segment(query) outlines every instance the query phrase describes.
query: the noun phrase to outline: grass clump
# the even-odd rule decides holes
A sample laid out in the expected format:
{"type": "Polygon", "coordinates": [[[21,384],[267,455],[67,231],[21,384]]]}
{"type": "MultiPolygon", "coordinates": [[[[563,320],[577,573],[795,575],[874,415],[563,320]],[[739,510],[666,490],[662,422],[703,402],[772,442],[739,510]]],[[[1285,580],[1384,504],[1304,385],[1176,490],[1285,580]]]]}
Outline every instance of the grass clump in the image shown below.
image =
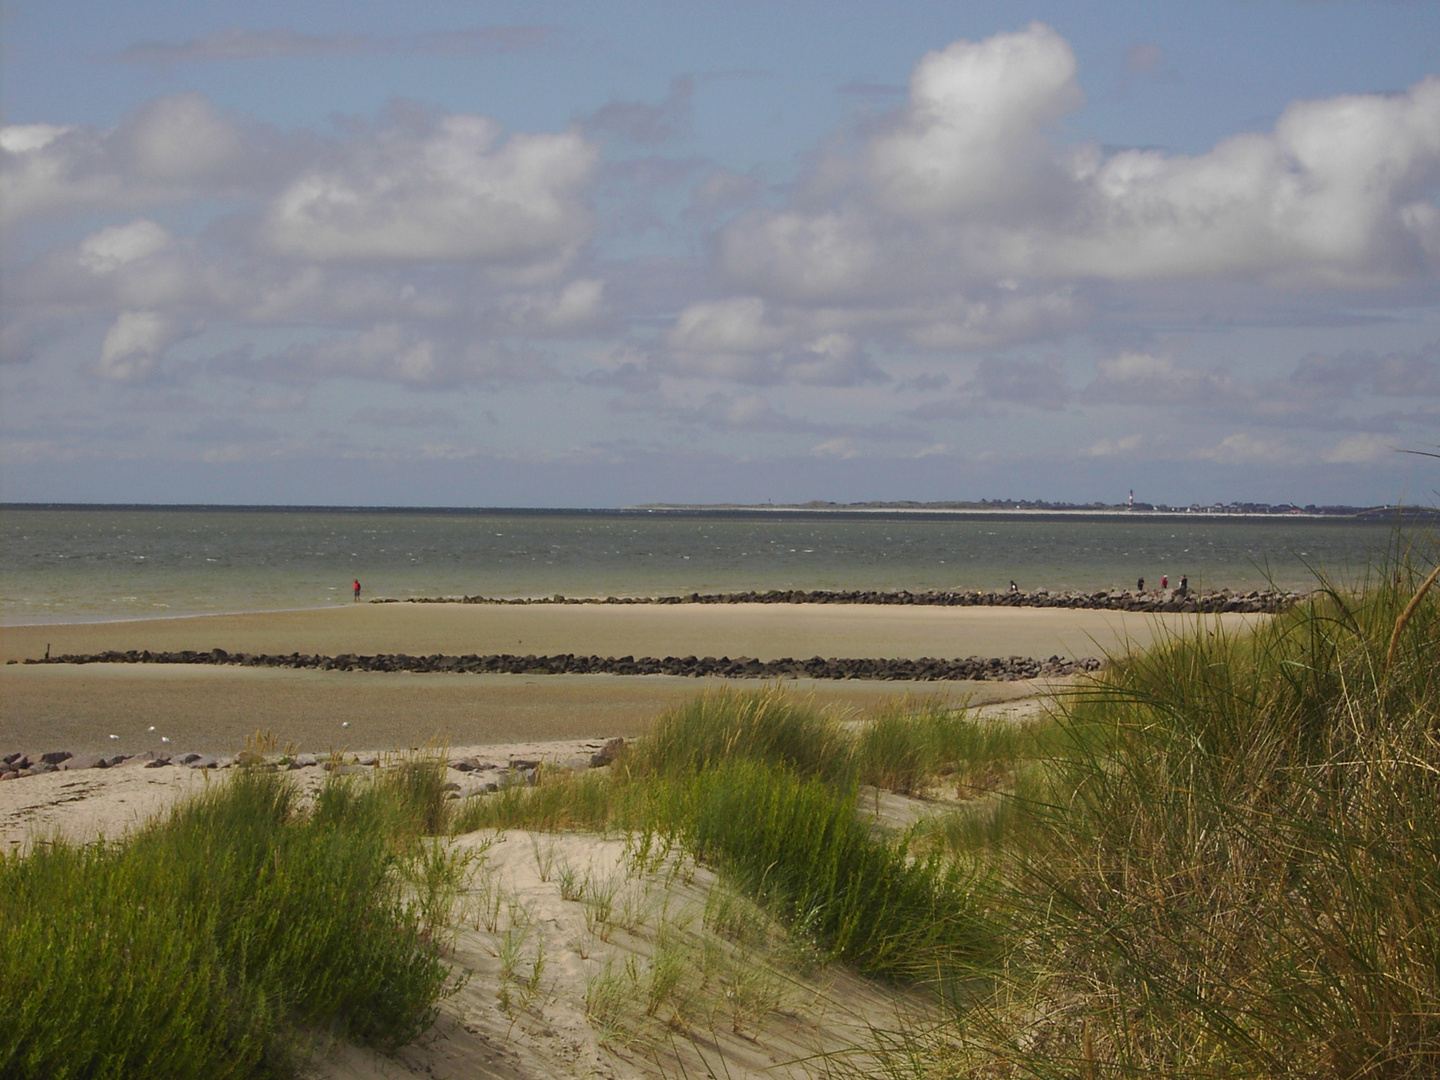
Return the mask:
{"type": "Polygon", "coordinates": [[[412,1040],[431,1022],[448,978],[417,905],[409,900],[400,868],[406,849],[394,822],[415,810],[379,786],[362,788],[337,780],[322,789],[313,814],[299,812],[294,789],[281,774],[242,767],[230,779],[121,843],[80,846],[57,842],[0,858],[0,1061],[0,1075],[19,1078],[164,1077],[279,1077],[295,1072],[318,1031],[386,1048],[412,1040]]]}
{"type": "Polygon", "coordinates": [[[850,738],[829,713],[774,686],[757,692],[741,693],[725,690],[708,692],[662,715],[644,740],[626,756],[625,766],[633,776],[694,774],[737,760],[761,761],[803,775],[820,777],[843,784],[853,779],[850,738]]]}
{"type": "Polygon", "coordinates": [[[667,783],[656,796],[685,847],[698,859],[719,869],[830,955],[870,975],[921,978],[962,961],[977,963],[993,940],[970,896],[969,880],[937,856],[913,859],[906,843],[879,836],[857,816],[855,785],[842,788],[761,762],[740,760],[667,783]]]}
{"type": "Polygon", "coordinates": [[[985,721],[942,703],[902,700],[884,708],[865,721],[855,739],[853,754],[859,782],[906,795],[921,794],[942,777],[961,791],[991,790],[1000,778],[1011,771],[1019,758],[1033,754],[1034,727],[1009,721],[985,721]]]}

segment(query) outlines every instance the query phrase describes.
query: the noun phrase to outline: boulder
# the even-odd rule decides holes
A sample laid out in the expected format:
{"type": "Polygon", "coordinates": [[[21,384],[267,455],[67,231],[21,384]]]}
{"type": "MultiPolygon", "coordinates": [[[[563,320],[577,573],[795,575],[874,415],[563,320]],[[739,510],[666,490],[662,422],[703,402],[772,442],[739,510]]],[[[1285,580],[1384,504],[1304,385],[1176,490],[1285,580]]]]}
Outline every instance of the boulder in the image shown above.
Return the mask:
{"type": "Polygon", "coordinates": [[[610,765],[625,748],[626,744],[624,738],[613,738],[606,741],[602,749],[591,755],[590,760],[591,767],[604,767],[610,765]]]}
{"type": "Polygon", "coordinates": [[[46,764],[57,765],[71,758],[72,754],[66,751],[51,751],[41,755],[41,762],[46,764]]]}
{"type": "Polygon", "coordinates": [[[106,757],[93,753],[82,753],[77,755],[69,756],[60,763],[61,770],[79,770],[95,768],[107,768],[111,763],[106,757]]]}

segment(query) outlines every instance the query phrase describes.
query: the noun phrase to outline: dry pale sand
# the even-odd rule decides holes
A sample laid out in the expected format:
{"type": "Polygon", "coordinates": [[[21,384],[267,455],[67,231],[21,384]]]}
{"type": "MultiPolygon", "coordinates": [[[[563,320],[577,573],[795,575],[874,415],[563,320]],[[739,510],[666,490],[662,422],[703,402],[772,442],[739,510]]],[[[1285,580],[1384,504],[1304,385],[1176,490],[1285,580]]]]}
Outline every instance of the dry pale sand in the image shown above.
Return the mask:
{"type": "MultiPolygon", "coordinates": [[[[207,650],[283,653],[496,653],[635,655],[918,657],[1109,654],[1194,623],[1194,617],[1129,615],[1105,611],[804,605],[563,606],[361,605],[347,608],[135,621],[0,628],[0,660],[116,649],[207,650]]],[[[259,728],[315,753],[350,747],[406,747],[434,740],[474,743],[641,734],[653,715],[719,681],[666,677],[402,674],[148,665],[0,665],[0,748],[30,752],[183,749],[220,754],[236,750],[259,728]]],[[[797,681],[795,687],[822,702],[863,709],[902,693],[984,701],[1034,692],[1021,684],[797,681]]],[[[1249,620],[1236,615],[1217,622],[1234,627],[1249,620]]]]}

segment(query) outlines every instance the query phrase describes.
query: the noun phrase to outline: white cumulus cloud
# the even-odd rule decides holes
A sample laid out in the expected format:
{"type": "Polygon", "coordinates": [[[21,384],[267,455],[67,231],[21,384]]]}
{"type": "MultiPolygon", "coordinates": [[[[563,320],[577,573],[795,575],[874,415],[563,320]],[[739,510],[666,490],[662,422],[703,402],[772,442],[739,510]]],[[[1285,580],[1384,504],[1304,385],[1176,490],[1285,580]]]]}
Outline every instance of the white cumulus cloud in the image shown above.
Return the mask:
{"type": "Polygon", "coordinates": [[[476,260],[517,269],[542,269],[564,265],[589,234],[592,219],[583,197],[597,158],[597,148],[575,133],[515,134],[502,141],[498,124],[484,117],[456,114],[422,126],[398,122],[350,145],[344,162],[336,168],[311,170],[293,181],[268,207],[260,234],[271,250],[293,257],[322,262],[348,260],[476,260]]]}
{"type": "Polygon", "coordinates": [[[0,220],[11,222],[35,217],[80,211],[117,209],[182,200],[205,190],[212,195],[231,189],[252,171],[258,150],[250,134],[199,94],[188,93],[154,100],[113,129],[28,125],[0,129],[0,220]]]}
{"type": "Polygon", "coordinates": [[[123,383],[141,383],[149,380],[158,374],[167,349],[183,336],[181,328],[172,320],[157,311],[123,311],[107,332],[102,344],[101,354],[93,369],[95,374],[105,380],[123,383]]]}
{"type": "Polygon", "coordinates": [[[1023,30],[928,53],[913,70],[906,106],[862,135],[857,150],[822,152],[788,205],[746,213],[726,226],[716,242],[717,268],[737,295],[813,309],[844,306],[877,327],[900,330],[920,348],[963,352],[1061,335],[1086,325],[1095,307],[1087,295],[1164,282],[1188,283],[1199,306],[1207,283],[1283,299],[1299,289],[1367,290],[1433,280],[1440,270],[1440,78],[1430,76],[1394,94],[1353,94],[1291,103],[1271,130],[1235,134],[1200,155],[1063,142],[1056,122],[1081,103],[1075,57],[1063,37],[1034,22],[1023,30]]]}

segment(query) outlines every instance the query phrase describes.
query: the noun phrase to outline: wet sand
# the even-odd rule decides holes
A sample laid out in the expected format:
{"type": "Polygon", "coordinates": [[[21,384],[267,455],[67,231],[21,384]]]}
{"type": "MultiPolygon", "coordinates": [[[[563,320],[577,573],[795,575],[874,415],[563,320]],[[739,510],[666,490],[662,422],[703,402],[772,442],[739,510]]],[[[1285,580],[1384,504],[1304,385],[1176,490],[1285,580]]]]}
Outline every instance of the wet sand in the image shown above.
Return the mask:
{"type": "MultiPolygon", "coordinates": [[[[135,621],[0,628],[0,662],[42,656],[120,649],[207,650],[282,653],[480,653],[793,657],[917,657],[1105,655],[1195,623],[1194,616],[1155,617],[1107,611],[799,605],[565,606],[360,605],[346,608],[135,621]]],[[[246,736],[265,728],[303,750],[409,747],[437,738],[456,744],[640,735],[656,713],[724,680],[596,675],[543,676],[334,672],[155,665],[30,666],[0,663],[0,747],[31,752],[52,749],[133,752],[162,746],[220,754],[243,747],[246,736]]],[[[826,703],[862,710],[901,694],[982,702],[1035,693],[1028,683],[924,683],[793,680],[789,685],[826,703]]],[[[1221,622],[1237,629],[1255,618],[1231,616],[1221,622]]]]}

